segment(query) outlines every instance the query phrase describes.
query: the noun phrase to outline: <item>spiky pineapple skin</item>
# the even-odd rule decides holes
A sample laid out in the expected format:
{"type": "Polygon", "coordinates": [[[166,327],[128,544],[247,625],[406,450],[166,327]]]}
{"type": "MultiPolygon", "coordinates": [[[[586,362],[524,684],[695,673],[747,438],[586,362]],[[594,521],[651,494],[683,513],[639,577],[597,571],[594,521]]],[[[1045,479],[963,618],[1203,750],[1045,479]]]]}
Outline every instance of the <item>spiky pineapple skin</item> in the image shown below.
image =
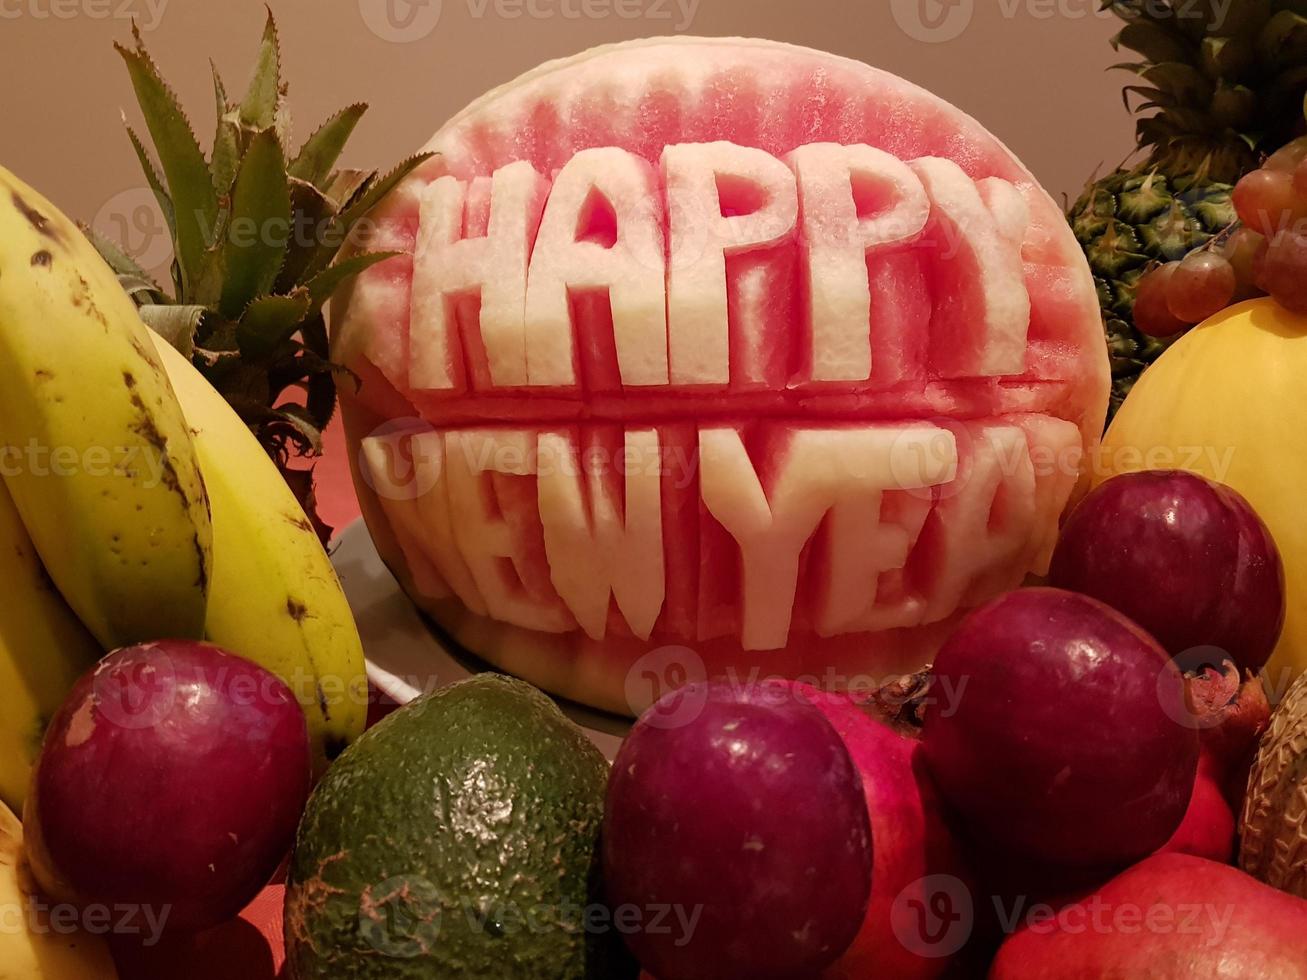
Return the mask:
{"type": "Polygon", "coordinates": [[[1135,328],[1132,314],[1137,283],[1152,264],[1177,260],[1208,243],[1237,220],[1229,183],[1204,180],[1191,175],[1169,176],[1151,167],[1120,170],[1090,185],[1069,211],[1069,220],[1091,266],[1099,295],[1112,371],[1112,392],[1109,416],[1113,416],[1141,373],[1169,346],[1169,341],[1149,337],[1135,328]]]}

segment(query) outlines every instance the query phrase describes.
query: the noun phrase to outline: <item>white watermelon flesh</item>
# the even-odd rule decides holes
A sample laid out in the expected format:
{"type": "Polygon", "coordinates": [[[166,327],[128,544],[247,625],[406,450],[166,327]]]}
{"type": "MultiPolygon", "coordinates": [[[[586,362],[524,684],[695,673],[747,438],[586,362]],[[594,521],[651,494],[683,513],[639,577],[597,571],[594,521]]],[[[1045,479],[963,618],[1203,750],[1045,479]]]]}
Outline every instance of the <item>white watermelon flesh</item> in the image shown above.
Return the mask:
{"type": "MultiPolygon", "coordinates": [[[[1075,479],[1047,461],[1079,448],[1079,432],[1068,422],[1025,415],[947,428],[927,423],[879,423],[820,428],[784,420],[699,427],[697,457],[688,468],[657,430],[595,425],[533,431],[521,428],[436,430],[402,437],[414,443],[402,453],[443,467],[418,498],[378,495],[427,597],[454,595],[470,609],[522,628],[558,633],[578,629],[599,640],[615,625],[620,634],[697,641],[737,634],[744,650],[782,650],[796,628],[823,636],[922,625],[1016,585],[1046,557],[1048,528],[1055,527],[1075,479]],[[668,548],[677,529],[663,527],[664,484],[669,480],[701,501],[698,541],[668,548]],[[699,580],[698,616],[678,619],[666,602],[668,581],[699,580]]],[[[373,436],[362,441],[372,486],[382,487],[395,436],[373,436]]]]}
{"type": "Polygon", "coordinates": [[[623,672],[643,650],[683,643],[717,664],[783,672],[893,644],[928,654],[943,622],[1041,569],[1103,421],[1108,373],[1090,274],[1059,210],[1007,150],[972,120],[909,83],[850,61],[764,41],[668,39],[613,47],[543,68],[473,104],[431,141],[441,155],[398,188],[374,215],[367,244],[407,253],[362,275],[335,314],[335,352],[361,376],[361,391],[343,399],[371,507],[400,553],[387,556],[418,600],[477,652],[564,693],[609,706],[620,703],[623,672]],[[542,664],[501,647],[536,636],[542,664]],[[408,489],[395,490],[394,459],[410,459],[408,489]],[[408,416],[416,423],[374,436],[369,425],[408,416]]]}

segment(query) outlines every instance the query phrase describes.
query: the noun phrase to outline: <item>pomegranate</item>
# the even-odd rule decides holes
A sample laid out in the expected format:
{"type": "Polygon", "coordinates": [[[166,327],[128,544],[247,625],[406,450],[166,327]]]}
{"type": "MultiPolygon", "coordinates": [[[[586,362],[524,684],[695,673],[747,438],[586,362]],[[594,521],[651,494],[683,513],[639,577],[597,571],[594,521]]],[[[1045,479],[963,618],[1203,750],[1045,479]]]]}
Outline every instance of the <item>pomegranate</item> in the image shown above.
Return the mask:
{"type": "Polygon", "coordinates": [[[1080,980],[1087,977],[1146,977],[1150,980],[1191,980],[1195,978],[1273,978],[1288,980],[1307,978],[1307,901],[1279,892],[1231,866],[1188,855],[1162,854],[1143,860],[1082,900],[1059,909],[1035,906],[1019,911],[1023,926],[1002,946],[989,974],[990,980],[1080,980]]]}
{"type": "Polygon", "coordinates": [[[1182,822],[1159,852],[1187,854],[1227,863],[1231,861],[1234,851],[1236,828],[1235,814],[1224,792],[1222,767],[1205,748],[1201,753],[1193,793],[1182,822]]]}
{"type": "Polygon", "coordinates": [[[823,975],[823,980],[868,980],[872,978],[923,980],[944,975],[955,963],[971,935],[974,888],[958,842],[944,820],[944,806],[925,766],[919,741],[896,731],[847,696],[810,691],[805,693],[823,713],[841,736],[861,774],[871,824],[874,857],[870,901],[862,926],[849,950],[823,975]]]}

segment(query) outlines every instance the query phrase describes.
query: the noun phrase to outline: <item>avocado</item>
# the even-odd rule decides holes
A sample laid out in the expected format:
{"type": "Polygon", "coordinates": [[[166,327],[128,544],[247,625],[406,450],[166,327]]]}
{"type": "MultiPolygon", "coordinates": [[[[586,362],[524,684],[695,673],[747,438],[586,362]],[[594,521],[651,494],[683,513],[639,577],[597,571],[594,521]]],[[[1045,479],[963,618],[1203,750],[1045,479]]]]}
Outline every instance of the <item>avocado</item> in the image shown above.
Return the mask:
{"type": "Polygon", "coordinates": [[[380,722],[341,754],[314,791],[299,829],[286,892],[285,931],[290,975],[299,980],[451,980],[608,980],[635,976],[638,971],[613,931],[600,892],[599,839],[609,767],[602,755],[548,697],[523,682],[489,673],[428,694],[380,722]]]}

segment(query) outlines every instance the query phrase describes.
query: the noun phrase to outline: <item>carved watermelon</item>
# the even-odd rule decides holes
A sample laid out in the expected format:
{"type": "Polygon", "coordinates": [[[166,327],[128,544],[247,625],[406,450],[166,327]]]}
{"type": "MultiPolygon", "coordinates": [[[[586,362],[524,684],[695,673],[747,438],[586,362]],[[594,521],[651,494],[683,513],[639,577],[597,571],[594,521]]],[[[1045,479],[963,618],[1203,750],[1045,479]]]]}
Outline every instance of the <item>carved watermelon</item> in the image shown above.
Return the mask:
{"type": "Polygon", "coordinates": [[[1104,419],[1109,375],[1090,272],[1059,210],[1006,148],[962,112],[899,78],[823,53],[765,41],[675,38],[614,45],[545,66],[479,100],[447,124],[428,145],[441,154],[398,188],[373,217],[368,245],[406,253],[364,274],[335,311],[335,352],[361,379],[343,403],[365,515],[380,550],[414,600],[459,643],[500,667],[565,696],[620,711],[638,710],[661,689],[639,678],[649,664],[677,667],[663,681],[703,672],[803,676],[830,687],[872,682],[923,664],[961,611],[1041,571],[1104,419]]]}

